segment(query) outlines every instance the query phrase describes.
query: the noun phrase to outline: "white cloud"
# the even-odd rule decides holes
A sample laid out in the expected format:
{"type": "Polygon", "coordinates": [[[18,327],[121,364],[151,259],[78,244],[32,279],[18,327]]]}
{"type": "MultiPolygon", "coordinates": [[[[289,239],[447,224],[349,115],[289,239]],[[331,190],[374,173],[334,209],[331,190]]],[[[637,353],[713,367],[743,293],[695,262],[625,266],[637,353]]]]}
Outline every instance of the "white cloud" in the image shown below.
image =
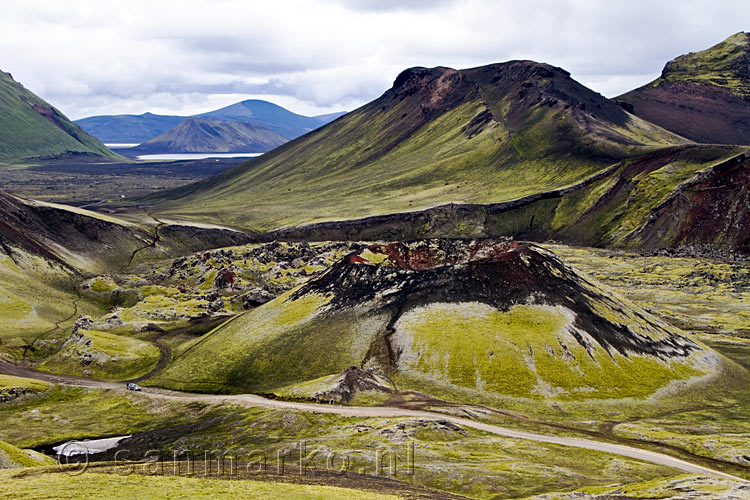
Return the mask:
{"type": "Polygon", "coordinates": [[[353,108],[383,93],[402,69],[414,65],[467,67],[519,58],[538,60],[566,68],[578,80],[611,97],[657,77],[665,61],[688,51],[701,50],[746,27],[741,23],[750,17],[750,2],[715,1],[710,8],[696,0],[630,1],[544,0],[533,2],[477,0],[407,1],[342,0],[250,2],[242,0],[122,1],[111,0],[66,2],[34,0],[4,0],[0,17],[0,69],[11,72],[23,84],[74,118],[100,113],[153,112],[189,114],[252,97],[269,99],[305,115],[353,108]]]}

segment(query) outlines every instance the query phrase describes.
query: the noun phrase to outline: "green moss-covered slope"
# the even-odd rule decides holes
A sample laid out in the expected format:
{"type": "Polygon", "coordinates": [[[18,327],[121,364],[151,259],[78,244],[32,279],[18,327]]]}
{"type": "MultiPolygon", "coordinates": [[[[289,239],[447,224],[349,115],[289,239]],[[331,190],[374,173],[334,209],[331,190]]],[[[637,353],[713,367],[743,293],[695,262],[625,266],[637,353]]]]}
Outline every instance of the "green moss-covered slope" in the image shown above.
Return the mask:
{"type": "Polygon", "coordinates": [[[190,219],[209,218],[257,230],[266,230],[308,222],[342,219],[420,209],[448,202],[484,203],[502,201],[572,184],[617,161],[666,144],[683,144],[686,140],[631,115],[607,99],[579,84],[560,68],[528,61],[515,61],[459,71],[447,68],[413,68],[400,73],[391,89],[381,97],[331,123],[254,160],[200,183],[154,196],[148,203],[157,203],[157,211],[190,219]]]}
{"type": "Polygon", "coordinates": [[[52,458],[32,450],[20,449],[6,442],[0,441],[0,469],[9,469],[23,467],[33,467],[47,465],[53,465],[56,463],[52,458]]]}
{"type": "Polygon", "coordinates": [[[37,367],[42,370],[66,374],[91,376],[98,379],[121,380],[133,379],[144,374],[155,367],[159,359],[159,349],[149,342],[101,331],[81,329],[75,332],[63,342],[58,351],[37,367]]]}
{"type": "Polygon", "coordinates": [[[432,240],[404,244],[376,245],[347,256],[319,278],[229,322],[194,342],[153,383],[169,387],[205,391],[289,391],[291,386],[337,374],[352,365],[390,375],[402,388],[468,390],[475,394],[568,399],[646,397],[676,381],[712,375],[722,368],[718,355],[566,265],[549,252],[536,247],[504,241],[432,240]]]}
{"type": "Polygon", "coordinates": [[[750,75],[748,71],[750,64],[750,33],[740,32],[729,37],[723,41],[705,50],[680,56],[666,64],[660,79],[650,85],[657,86],[665,82],[703,82],[720,87],[726,88],[736,95],[742,97],[750,96],[750,75]]]}
{"type": "Polygon", "coordinates": [[[404,497],[337,487],[246,480],[230,481],[219,479],[201,479],[185,477],[160,477],[136,476],[126,477],[115,474],[105,474],[87,473],[71,477],[64,474],[39,472],[38,474],[16,479],[11,476],[1,476],[4,480],[0,490],[0,495],[21,496],[40,499],[73,500],[84,496],[93,500],[125,500],[133,498],[150,498],[155,500],[182,499],[201,497],[216,500],[231,500],[237,498],[261,498],[269,500],[295,499],[302,500],[317,500],[321,499],[340,500],[397,500],[404,497]]]}
{"type": "Polygon", "coordinates": [[[85,132],[57,110],[15,81],[10,74],[0,71],[0,162],[19,162],[42,159],[89,156],[112,159],[121,158],[111,151],[95,138],[85,132]]]}

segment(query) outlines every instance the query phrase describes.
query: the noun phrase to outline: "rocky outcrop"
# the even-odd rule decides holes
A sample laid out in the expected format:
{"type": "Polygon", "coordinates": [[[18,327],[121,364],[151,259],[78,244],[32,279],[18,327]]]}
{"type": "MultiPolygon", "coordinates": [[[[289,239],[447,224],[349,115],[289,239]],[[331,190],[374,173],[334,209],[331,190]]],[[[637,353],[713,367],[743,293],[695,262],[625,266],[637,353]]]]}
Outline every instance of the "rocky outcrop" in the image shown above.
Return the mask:
{"type": "Polygon", "coordinates": [[[376,373],[372,368],[366,370],[356,366],[351,366],[346,369],[341,376],[335,383],[333,387],[319,391],[313,394],[313,399],[319,402],[325,402],[345,404],[351,402],[354,397],[357,393],[373,391],[387,394],[393,392],[392,383],[385,377],[376,373]]]}

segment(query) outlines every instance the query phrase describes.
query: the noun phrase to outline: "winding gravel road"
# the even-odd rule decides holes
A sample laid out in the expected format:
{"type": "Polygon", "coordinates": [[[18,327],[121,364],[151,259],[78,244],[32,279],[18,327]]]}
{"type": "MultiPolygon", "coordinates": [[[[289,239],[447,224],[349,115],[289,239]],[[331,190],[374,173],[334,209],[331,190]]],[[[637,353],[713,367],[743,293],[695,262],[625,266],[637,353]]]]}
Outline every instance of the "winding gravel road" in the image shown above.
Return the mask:
{"type": "MultiPolygon", "coordinates": [[[[330,405],[272,400],[254,394],[226,395],[210,395],[180,392],[154,388],[144,388],[141,393],[147,397],[171,400],[198,401],[215,404],[226,403],[252,407],[278,408],[320,413],[336,414],[346,416],[398,418],[425,418],[445,420],[460,426],[471,428],[500,436],[598,451],[609,453],[673,468],[686,473],[711,474],[729,479],[745,481],[739,477],[660,453],[629,446],[586,439],[542,434],[503,427],[439,413],[391,407],[365,407],[330,405]]],[[[90,388],[112,389],[122,391],[126,391],[124,383],[105,382],[81,377],[59,375],[42,372],[0,361],[0,371],[7,374],[60,384],[90,388]]]]}

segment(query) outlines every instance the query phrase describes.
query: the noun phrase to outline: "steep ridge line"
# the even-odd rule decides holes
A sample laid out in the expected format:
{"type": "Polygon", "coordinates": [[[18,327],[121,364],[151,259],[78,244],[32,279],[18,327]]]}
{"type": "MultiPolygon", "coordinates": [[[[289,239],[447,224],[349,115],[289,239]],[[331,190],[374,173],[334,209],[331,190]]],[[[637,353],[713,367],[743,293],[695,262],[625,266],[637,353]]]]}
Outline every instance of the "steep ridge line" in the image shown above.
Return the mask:
{"type": "MultiPolygon", "coordinates": [[[[250,407],[262,407],[274,409],[284,409],[355,417],[392,418],[431,418],[443,420],[459,425],[505,437],[591,450],[614,454],[676,469],[686,473],[713,474],[724,478],[749,482],[742,478],[660,453],[624,445],[602,442],[588,439],[549,435],[513,429],[434,412],[406,409],[394,407],[365,407],[330,405],[273,400],[253,394],[229,395],[210,395],[180,392],[154,388],[145,388],[141,394],[151,398],[186,401],[198,401],[214,404],[227,403],[250,407]]],[[[13,365],[0,359],[0,372],[59,384],[89,388],[125,391],[122,383],[105,382],[79,377],[55,375],[13,365]]]]}

